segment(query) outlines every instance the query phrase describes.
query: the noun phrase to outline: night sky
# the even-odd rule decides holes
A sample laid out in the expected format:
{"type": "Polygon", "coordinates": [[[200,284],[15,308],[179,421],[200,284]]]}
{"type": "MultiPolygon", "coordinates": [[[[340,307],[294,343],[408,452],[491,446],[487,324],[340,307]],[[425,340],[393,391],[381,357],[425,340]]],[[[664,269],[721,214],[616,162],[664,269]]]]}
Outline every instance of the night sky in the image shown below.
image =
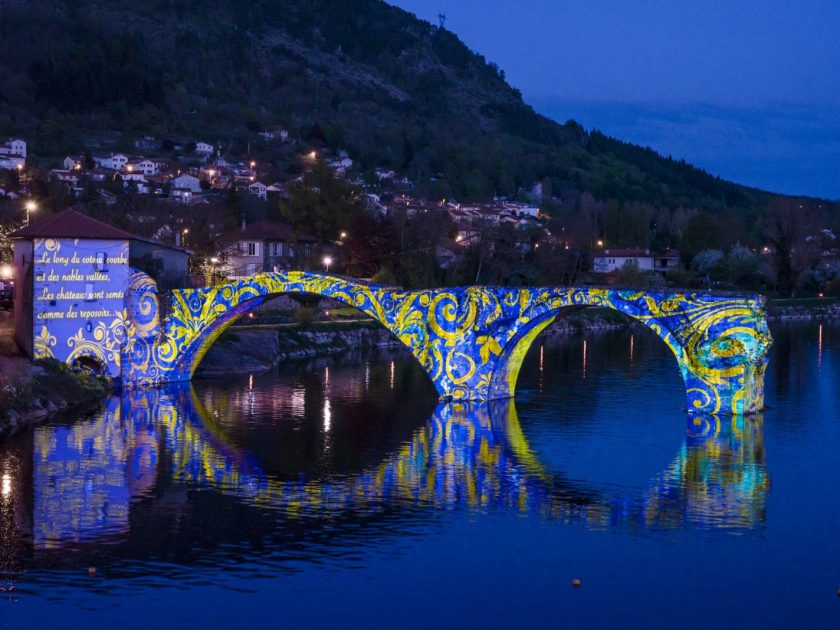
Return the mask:
{"type": "Polygon", "coordinates": [[[507,78],[539,112],[563,122],[571,117],[588,128],[597,128],[617,138],[652,147],[664,154],[685,159],[725,178],[772,191],[840,199],[840,2],[727,1],[681,2],[676,1],[448,0],[389,0],[421,18],[437,24],[439,12],[446,15],[446,26],[472,48],[503,68],[507,78]]]}

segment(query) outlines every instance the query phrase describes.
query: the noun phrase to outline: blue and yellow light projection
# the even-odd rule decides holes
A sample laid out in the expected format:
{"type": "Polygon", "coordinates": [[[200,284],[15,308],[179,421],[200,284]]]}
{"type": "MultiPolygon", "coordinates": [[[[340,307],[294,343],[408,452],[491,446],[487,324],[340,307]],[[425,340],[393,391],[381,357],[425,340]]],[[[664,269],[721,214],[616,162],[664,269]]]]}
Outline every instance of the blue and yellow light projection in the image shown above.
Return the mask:
{"type": "Polygon", "coordinates": [[[33,315],[32,345],[33,359],[53,358],[72,365],[82,358],[94,359],[106,375],[116,378],[121,374],[120,362],[125,335],[125,291],[129,275],[129,245],[127,240],[35,238],[33,245],[33,315]]]}
{"type": "Polygon", "coordinates": [[[309,294],[336,299],[375,319],[407,346],[431,378],[442,401],[484,401],[513,397],[520,366],[534,338],[556,318],[570,309],[601,307],[615,310],[647,326],[673,351],[686,386],[688,411],[706,414],[748,414],[762,410],[764,403],[764,375],[771,338],[767,325],[764,298],[598,288],[515,288],[482,286],[409,291],[318,273],[291,271],[255,275],[242,281],[213,287],[173,291],[168,317],[161,324],[155,282],[140,272],[133,273],[127,297],[128,311],[127,341],[123,350],[123,381],[128,385],[148,385],[189,380],[210,346],[232,322],[278,294],[309,294]]]}
{"type": "MultiPolygon", "coordinates": [[[[560,471],[547,470],[524,433],[513,401],[439,404],[428,421],[381,461],[348,475],[284,480],[267,473],[258,458],[231,441],[188,383],[161,388],[137,388],[109,400],[102,413],[71,425],[46,425],[34,429],[32,537],[36,549],[50,549],[77,542],[97,542],[129,531],[132,505],[162,496],[157,484],[170,485],[170,479],[191,488],[210,489],[251,505],[273,510],[290,518],[321,518],[343,512],[369,513],[389,504],[445,509],[461,506],[478,511],[497,509],[600,529],[622,523],[633,528],[685,528],[746,530],[760,527],[764,521],[770,482],[764,455],[762,417],[689,417],[685,441],[671,463],[641,493],[613,494],[568,479],[560,471]]],[[[22,480],[14,479],[13,487],[24,487],[22,480]]]]}

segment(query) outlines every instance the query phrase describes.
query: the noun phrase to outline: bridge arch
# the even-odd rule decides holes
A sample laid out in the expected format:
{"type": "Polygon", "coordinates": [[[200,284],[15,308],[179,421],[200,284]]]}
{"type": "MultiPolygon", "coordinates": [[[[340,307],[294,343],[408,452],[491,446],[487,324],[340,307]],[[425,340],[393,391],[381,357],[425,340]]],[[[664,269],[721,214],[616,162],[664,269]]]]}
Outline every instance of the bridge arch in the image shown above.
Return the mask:
{"type": "Polygon", "coordinates": [[[150,384],[190,380],[204,355],[224,331],[237,320],[264,303],[281,295],[311,295],[334,299],[369,316],[394,334],[392,311],[397,290],[331,275],[294,271],[282,271],[255,275],[245,280],[211,287],[173,291],[168,315],[161,325],[156,290],[153,280],[141,273],[135,273],[128,299],[131,343],[128,350],[133,360],[124,375],[123,381],[150,384]]]}
{"type": "Polygon", "coordinates": [[[664,342],[675,357],[686,388],[687,408],[690,412],[743,414],[763,409],[763,381],[767,352],[772,341],[766,323],[763,298],[746,299],[722,296],[593,288],[589,289],[548,289],[532,299],[520,318],[522,326],[512,334],[498,355],[491,385],[491,398],[500,398],[513,395],[520,368],[529,348],[542,331],[562,314],[583,308],[598,307],[616,311],[645,326],[664,342]]]}

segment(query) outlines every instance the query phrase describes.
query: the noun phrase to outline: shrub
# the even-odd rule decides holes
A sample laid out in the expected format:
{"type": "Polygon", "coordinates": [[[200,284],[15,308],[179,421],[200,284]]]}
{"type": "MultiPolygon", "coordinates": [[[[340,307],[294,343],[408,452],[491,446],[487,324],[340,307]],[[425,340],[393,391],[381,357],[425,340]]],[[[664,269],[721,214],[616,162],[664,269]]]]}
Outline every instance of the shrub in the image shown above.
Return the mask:
{"type": "Polygon", "coordinates": [[[301,307],[294,312],[294,320],[297,325],[303,327],[307,327],[311,326],[315,319],[316,315],[316,309],[305,307],[301,307]]]}

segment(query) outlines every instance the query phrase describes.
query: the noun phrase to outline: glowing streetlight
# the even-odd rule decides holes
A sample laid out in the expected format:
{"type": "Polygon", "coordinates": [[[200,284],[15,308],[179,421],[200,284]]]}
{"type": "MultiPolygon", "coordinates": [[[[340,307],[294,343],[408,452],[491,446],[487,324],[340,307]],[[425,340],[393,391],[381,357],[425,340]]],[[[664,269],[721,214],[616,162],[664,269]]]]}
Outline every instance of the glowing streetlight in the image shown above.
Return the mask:
{"type": "Polygon", "coordinates": [[[325,268],[325,272],[329,273],[329,269],[330,265],[334,262],[331,256],[324,256],[322,260],[323,263],[325,268]]]}
{"type": "Polygon", "coordinates": [[[340,239],[342,239],[343,240],[347,238],[347,232],[345,231],[341,231],[340,234],[340,239]]]}
{"type": "Polygon", "coordinates": [[[251,161],[250,164],[250,168],[253,169],[255,168],[256,164],[256,162],[255,161],[251,161]]]}
{"type": "Polygon", "coordinates": [[[4,279],[11,279],[13,271],[11,265],[7,264],[3,264],[0,268],[0,276],[4,279]]]}
{"type": "Polygon", "coordinates": [[[599,247],[603,247],[604,243],[604,241],[600,239],[597,242],[597,246],[599,247]]]}
{"type": "Polygon", "coordinates": [[[317,158],[317,152],[314,150],[313,150],[307,156],[310,161],[315,161],[317,158]]]}
{"type": "Polygon", "coordinates": [[[28,225],[30,221],[30,213],[37,210],[37,204],[31,200],[26,202],[25,206],[26,212],[26,225],[28,225]]]}

